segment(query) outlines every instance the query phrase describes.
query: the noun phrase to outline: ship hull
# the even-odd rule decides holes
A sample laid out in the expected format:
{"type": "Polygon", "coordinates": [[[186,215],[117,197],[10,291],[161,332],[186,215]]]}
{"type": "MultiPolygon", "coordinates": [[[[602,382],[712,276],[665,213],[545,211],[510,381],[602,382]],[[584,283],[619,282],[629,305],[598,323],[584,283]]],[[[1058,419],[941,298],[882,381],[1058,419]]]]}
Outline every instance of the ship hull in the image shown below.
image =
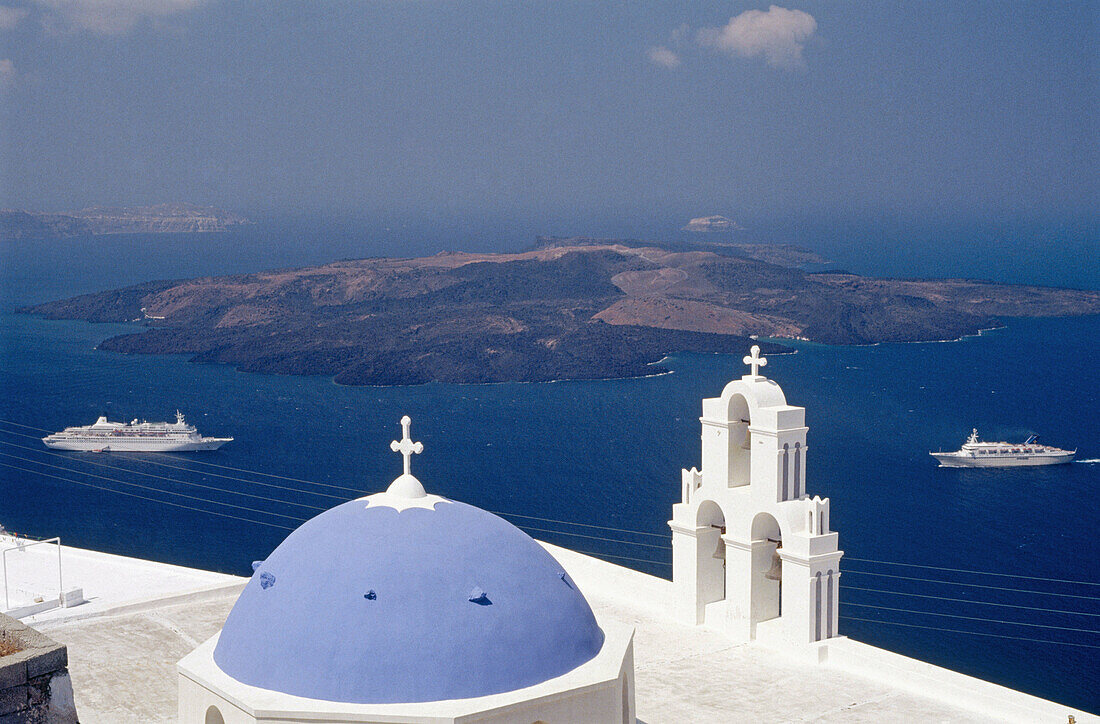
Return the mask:
{"type": "Polygon", "coordinates": [[[216,450],[229,441],[233,438],[204,438],[198,441],[144,440],[140,439],[128,440],[124,438],[105,440],[52,440],[47,438],[42,440],[48,448],[63,450],[94,452],[184,452],[216,450]]]}
{"type": "Polygon", "coordinates": [[[930,453],[930,455],[939,461],[941,467],[970,468],[989,468],[1042,466],[1062,464],[1071,462],[1075,456],[1075,452],[1068,452],[1046,455],[1015,455],[974,457],[961,455],[957,453],[930,453]]]}

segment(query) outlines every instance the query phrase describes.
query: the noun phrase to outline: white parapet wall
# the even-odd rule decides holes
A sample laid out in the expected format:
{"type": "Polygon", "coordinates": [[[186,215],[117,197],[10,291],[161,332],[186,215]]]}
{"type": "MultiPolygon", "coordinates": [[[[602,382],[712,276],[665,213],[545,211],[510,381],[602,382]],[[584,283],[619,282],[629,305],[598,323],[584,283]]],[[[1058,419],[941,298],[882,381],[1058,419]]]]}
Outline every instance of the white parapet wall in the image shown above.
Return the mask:
{"type": "MultiPolygon", "coordinates": [[[[638,717],[646,721],[777,721],[833,719],[846,708],[856,708],[867,721],[1036,722],[1066,723],[1071,715],[1081,724],[1099,719],[1083,712],[841,637],[814,644],[818,649],[794,650],[779,637],[744,644],[727,639],[722,631],[679,623],[670,613],[672,582],[564,548],[542,544],[566,570],[600,616],[638,631],[633,644],[637,676],[638,717]]],[[[89,721],[118,721],[118,711],[157,711],[143,720],[169,720],[175,716],[185,682],[174,671],[170,681],[151,680],[147,662],[159,661],[175,630],[181,636],[174,646],[189,648],[223,620],[245,579],[90,551],[80,551],[92,603],[44,613],[46,627],[57,641],[74,643],[73,687],[77,690],[77,704],[89,721]],[[147,626],[150,620],[161,638],[133,637],[134,626],[147,626]],[[78,644],[89,638],[117,642],[110,650],[78,644]],[[131,582],[126,592],[99,579],[104,575],[131,582]]],[[[310,721],[336,721],[319,711],[310,721]]],[[[232,722],[232,709],[226,709],[225,724],[232,722]]]]}
{"type": "MultiPolygon", "coordinates": [[[[999,685],[841,636],[812,644],[793,646],[781,635],[762,635],[758,641],[742,645],[756,646],[780,653],[800,662],[813,662],[823,667],[855,675],[880,685],[926,697],[972,712],[978,717],[1001,721],[1065,724],[1071,714],[1077,723],[1100,722],[1100,717],[999,685]]],[[[594,599],[611,600],[669,620],[673,619],[673,583],[669,581],[547,543],[540,542],[563,566],[585,594],[594,599]]],[[[715,629],[715,635],[722,635],[721,629],[715,629]]]]}
{"type": "Polygon", "coordinates": [[[187,595],[196,596],[234,586],[242,586],[247,579],[234,576],[77,548],[61,544],[58,538],[38,541],[10,535],[0,535],[0,552],[4,574],[0,579],[0,611],[38,627],[47,627],[63,622],[145,603],[161,605],[167,597],[187,595]]]}
{"type": "Polygon", "coordinates": [[[1071,713],[1079,724],[1086,721],[1100,721],[1100,717],[1095,717],[1031,695],[847,638],[839,638],[826,643],[825,664],[830,667],[867,677],[903,690],[926,695],[930,692],[938,699],[996,719],[1008,721],[1066,724],[1071,713]]]}
{"type": "Polygon", "coordinates": [[[542,541],[537,541],[560,562],[586,596],[594,595],[618,601],[661,617],[671,617],[672,610],[673,585],[671,581],[644,573],[542,541]]]}

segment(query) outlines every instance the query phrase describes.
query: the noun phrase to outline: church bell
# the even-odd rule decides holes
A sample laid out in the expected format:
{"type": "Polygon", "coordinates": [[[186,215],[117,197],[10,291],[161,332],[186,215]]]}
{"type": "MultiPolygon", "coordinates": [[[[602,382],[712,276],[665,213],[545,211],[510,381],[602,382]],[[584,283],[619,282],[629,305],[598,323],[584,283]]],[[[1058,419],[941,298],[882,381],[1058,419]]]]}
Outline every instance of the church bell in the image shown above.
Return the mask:
{"type": "Polygon", "coordinates": [[[764,575],[765,578],[770,580],[781,581],[782,575],[782,561],[778,551],[778,546],[773,554],[771,566],[769,570],[764,575]]]}

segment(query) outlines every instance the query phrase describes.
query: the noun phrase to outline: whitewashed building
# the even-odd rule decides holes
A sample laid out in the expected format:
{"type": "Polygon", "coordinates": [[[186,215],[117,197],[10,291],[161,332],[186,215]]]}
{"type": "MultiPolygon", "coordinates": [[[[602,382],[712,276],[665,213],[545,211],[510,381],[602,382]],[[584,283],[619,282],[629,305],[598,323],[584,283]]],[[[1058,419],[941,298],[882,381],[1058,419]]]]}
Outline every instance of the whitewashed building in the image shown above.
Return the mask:
{"type": "Polygon", "coordinates": [[[409,457],[423,448],[410,440],[408,417],[403,419],[404,437],[391,446],[404,456],[405,471],[383,492],[336,506],[300,526],[263,561],[255,562],[253,573],[220,632],[179,662],[179,721],[184,724],[233,724],[309,722],[580,722],[634,724],[633,627],[597,619],[574,580],[546,550],[512,524],[479,508],[429,494],[409,470],[409,457]]]}
{"type": "Polygon", "coordinates": [[[806,476],[807,432],[804,407],[788,405],[781,387],[758,372],[766,363],[756,345],[745,359],[751,373],[727,384],[719,397],[702,400],[702,468],[682,471],[681,502],[672,508],[673,576],[676,615],[686,623],[721,629],[734,640],[778,639],[795,646],[808,645],[837,636],[840,552],[837,534],[829,529],[829,500],[808,496],[806,476]]]}

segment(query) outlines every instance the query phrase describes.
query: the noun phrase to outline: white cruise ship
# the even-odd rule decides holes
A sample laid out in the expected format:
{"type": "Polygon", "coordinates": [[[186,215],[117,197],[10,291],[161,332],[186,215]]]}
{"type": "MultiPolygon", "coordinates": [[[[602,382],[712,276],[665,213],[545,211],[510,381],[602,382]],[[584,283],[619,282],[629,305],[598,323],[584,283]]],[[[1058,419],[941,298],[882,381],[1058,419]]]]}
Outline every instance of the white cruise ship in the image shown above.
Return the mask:
{"type": "Polygon", "coordinates": [[[1037,443],[1034,434],[1023,443],[991,442],[980,442],[975,428],[960,450],[955,452],[930,452],[931,456],[937,459],[942,467],[1005,467],[1050,465],[1072,462],[1077,450],[1069,451],[1037,443]]]}
{"type": "Polygon", "coordinates": [[[214,450],[233,439],[232,437],[222,438],[204,437],[199,434],[195,427],[186,423],[183,415],[177,410],[175,423],[139,421],[135,419],[129,424],[110,422],[102,415],[93,425],[70,427],[42,438],[44,443],[49,448],[80,451],[109,452],[173,452],[214,450]]]}

